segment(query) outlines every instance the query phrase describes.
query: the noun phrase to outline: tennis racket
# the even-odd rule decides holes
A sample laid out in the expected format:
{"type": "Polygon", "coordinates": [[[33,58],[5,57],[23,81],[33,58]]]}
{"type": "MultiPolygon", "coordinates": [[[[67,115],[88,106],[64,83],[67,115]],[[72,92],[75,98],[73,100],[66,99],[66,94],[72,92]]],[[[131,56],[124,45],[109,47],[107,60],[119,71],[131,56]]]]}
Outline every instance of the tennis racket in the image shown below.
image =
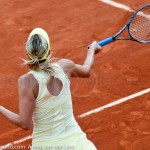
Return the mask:
{"type": "MultiPolygon", "coordinates": [[[[98,42],[98,45],[103,46],[113,42],[117,40],[130,40],[142,43],[150,43],[150,4],[144,6],[136,11],[131,17],[127,23],[118,33],[113,36],[98,42]],[[127,29],[128,37],[121,37],[119,36],[125,29],[127,29]]],[[[87,47],[90,48],[90,45],[87,47]]]]}

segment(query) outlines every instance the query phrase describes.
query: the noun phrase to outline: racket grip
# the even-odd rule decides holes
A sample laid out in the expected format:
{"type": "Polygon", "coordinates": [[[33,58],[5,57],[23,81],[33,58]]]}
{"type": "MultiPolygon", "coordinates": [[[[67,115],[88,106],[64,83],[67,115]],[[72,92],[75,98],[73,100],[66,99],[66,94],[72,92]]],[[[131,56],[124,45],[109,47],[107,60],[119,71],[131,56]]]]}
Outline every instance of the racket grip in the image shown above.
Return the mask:
{"type": "MultiPolygon", "coordinates": [[[[114,41],[112,37],[110,37],[108,38],[98,42],[98,45],[102,47],[103,46],[113,42],[114,41]]],[[[88,48],[89,49],[91,45],[89,45],[88,48]]]]}
{"type": "Polygon", "coordinates": [[[108,44],[114,41],[112,37],[110,37],[106,39],[98,42],[98,45],[102,47],[103,46],[108,44]]]}

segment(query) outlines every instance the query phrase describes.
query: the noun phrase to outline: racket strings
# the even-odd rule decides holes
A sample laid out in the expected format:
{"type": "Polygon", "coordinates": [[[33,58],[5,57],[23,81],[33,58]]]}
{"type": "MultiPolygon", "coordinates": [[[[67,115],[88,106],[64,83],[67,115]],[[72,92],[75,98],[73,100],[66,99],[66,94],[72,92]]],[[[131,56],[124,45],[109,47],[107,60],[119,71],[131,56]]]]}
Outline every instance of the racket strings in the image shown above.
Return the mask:
{"type": "Polygon", "coordinates": [[[150,42],[150,6],[149,6],[147,7],[146,7],[140,10],[134,17],[131,23],[130,22],[129,31],[130,35],[136,40],[140,41],[141,42],[150,42]]]}

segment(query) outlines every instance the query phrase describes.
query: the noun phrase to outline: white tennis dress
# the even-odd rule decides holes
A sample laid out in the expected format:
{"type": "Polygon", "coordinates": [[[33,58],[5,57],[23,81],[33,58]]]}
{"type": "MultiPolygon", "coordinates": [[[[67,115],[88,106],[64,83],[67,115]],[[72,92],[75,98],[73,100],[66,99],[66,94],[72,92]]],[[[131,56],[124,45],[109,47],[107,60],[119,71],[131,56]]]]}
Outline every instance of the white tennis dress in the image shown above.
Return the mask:
{"type": "Polygon", "coordinates": [[[43,71],[32,71],[28,72],[30,73],[34,76],[37,81],[39,85],[39,91],[38,95],[36,99],[35,106],[33,114],[33,121],[34,125],[32,139],[32,145],[31,149],[34,150],[96,150],[96,148],[91,141],[88,140],[85,133],[82,131],[75,119],[73,114],[72,101],[70,90],[70,82],[68,78],[60,66],[56,63],[53,64],[53,68],[55,71],[55,77],[61,80],[63,86],[58,96],[54,96],[50,94],[47,88],[47,85],[50,78],[50,75],[43,71]]]}

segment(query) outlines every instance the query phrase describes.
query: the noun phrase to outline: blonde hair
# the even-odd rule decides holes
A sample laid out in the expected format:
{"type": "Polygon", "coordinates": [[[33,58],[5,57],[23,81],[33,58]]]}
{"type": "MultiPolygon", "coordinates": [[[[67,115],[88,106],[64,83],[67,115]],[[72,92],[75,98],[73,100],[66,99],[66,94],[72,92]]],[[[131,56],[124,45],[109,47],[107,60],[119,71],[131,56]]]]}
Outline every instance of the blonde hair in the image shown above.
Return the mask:
{"type": "Polygon", "coordinates": [[[32,36],[29,36],[29,37],[26,44],[26,52],[28,56],[30,59],[31,60],[27,60],[23,59],[25,65],[26,65],[32,70],[41,70],[46,72],[50,74],[54,74],[54,69],[51,64],[50,62],[52,61],[50,50],[49,47],[50,49],[49,43],[47,41],[42,35],[38,34],[32,34],[34,35],[29,34],[32,36]]]}

